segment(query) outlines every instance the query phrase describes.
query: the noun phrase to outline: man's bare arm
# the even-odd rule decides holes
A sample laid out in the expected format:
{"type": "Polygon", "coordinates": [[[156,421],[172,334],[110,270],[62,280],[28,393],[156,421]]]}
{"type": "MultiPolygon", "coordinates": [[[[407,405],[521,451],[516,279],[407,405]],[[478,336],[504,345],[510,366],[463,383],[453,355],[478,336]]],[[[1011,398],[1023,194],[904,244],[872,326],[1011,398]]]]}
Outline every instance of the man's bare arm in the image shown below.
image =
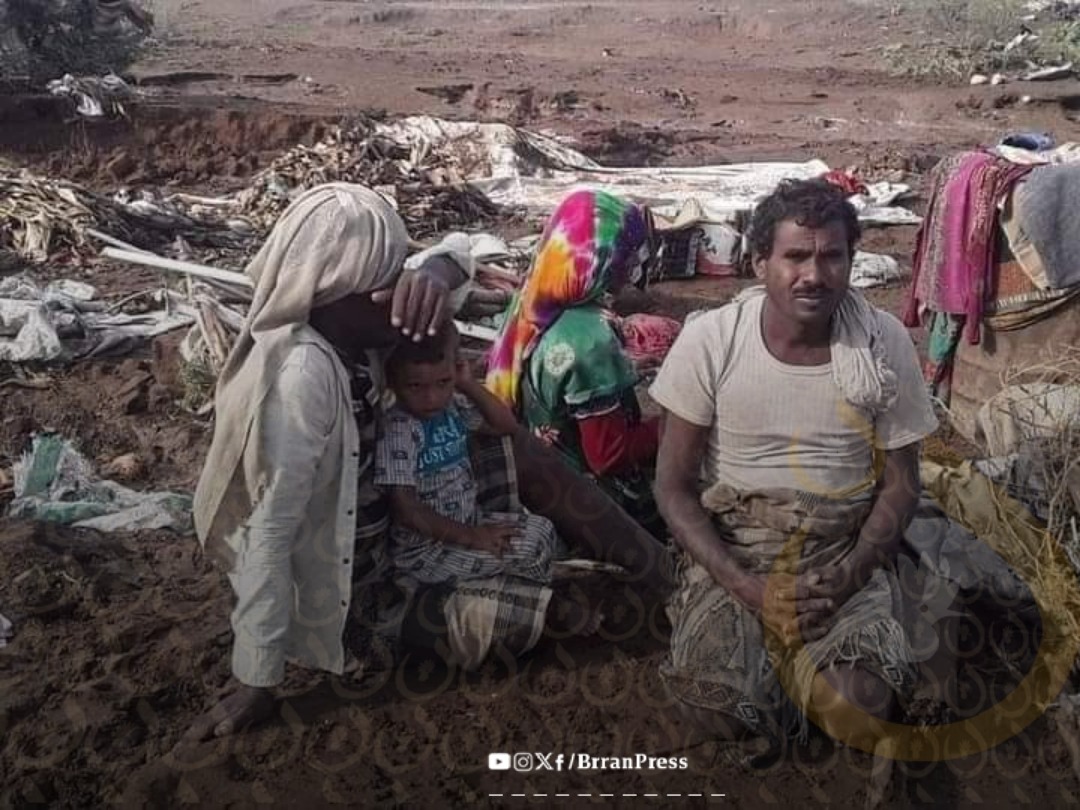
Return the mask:
{"type": "Polygon", "coordinates": [[[884,467],[877,486],[872,507],[861,529],[854,549],[842,565],[832,570],[818,569],[810,572],[809,596],[833,596],[837,607],[867,582],[875,569],[894,560],[899,550],[903,536],[916,512],[921,492],[919,469],[920,448],[917,442],[904,447],[886,452],[884,467]]]}
{"type": "Polygon", "coordinates": [[[669,412],[664,417],[658,455],[655,485],[654,489],[658,507],[677,543],[721,585],[752,609],[760,610],[764,592],[764,579],[750,575],[727,553],[707,511],[700,503],[699,478],[704,451],[707,445],[709,428],[697,426],[669,412]]]}
{"type": "Polygon", "coordinates": [[[856,547],[849,561],[850,569],[856,580],[862,582],[878,567],[895,559],[904,534],[916,513],[921,492],[919,469],[920,447],[917,442],[904,447],[886,452],[885,462],[873,505],[861,530],[856,547]]]}

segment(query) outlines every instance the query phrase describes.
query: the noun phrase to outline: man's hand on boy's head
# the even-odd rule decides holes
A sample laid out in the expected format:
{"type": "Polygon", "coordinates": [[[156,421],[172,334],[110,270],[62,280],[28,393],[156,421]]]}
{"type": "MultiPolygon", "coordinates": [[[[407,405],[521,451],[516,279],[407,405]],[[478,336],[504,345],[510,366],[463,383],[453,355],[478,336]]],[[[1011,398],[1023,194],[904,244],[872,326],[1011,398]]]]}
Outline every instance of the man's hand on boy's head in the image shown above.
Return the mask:
{"type": "Polygon", "coordinates": [[[413,337],[414,342],[437,333],[439,326],[450,317],[449,304],[451,291],[461,284],[465,275],[455,262],[444,256],[434,256],[426,260],[417,270],[401,273],[394,287],[372,293],[372,300],[378,303],[391,302],[391,324],[405,335],[413,337]]]}

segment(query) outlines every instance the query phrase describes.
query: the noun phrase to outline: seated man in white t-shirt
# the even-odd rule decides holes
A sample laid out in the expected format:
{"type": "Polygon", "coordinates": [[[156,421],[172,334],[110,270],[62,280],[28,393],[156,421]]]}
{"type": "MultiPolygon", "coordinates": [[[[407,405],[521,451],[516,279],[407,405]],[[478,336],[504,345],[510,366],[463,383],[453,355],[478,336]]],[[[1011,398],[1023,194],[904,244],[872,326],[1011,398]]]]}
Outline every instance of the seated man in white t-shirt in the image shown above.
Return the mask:
{"type": "Polygon", "coordinates": [[[687,322],[649,393],[666,411],[656,479],[657,503],[682,553],[677,590],[668,608],[673,624],[671,650],[661,674],[677,702],[712,733],[731,735],[747,729],[776,739],[806,731],[807,717],[837,739],[874,751],[878,724],[913,687],[915,664],[898,612],[900,592],[892,565],[919,498],[919,444],[937,425],[910,336],[897,319],[870,306],[848,283],[859,229],[856,213],[841,190],[821,180],[787,182],[757,207],[750,229],[754,268],[765,284],[746,291],[732,303],[687,322]]]}

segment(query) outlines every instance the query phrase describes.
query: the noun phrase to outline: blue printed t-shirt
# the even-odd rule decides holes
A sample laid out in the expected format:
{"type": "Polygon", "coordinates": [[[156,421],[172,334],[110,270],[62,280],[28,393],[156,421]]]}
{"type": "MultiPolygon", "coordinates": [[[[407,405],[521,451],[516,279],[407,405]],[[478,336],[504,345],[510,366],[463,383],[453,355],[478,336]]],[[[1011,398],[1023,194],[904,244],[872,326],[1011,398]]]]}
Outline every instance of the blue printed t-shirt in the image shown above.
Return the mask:
{"type": "Polygon", "coordinates": [[[429,420],[420,420],[396,406],[387,413],[383,434],[378,443],[375,460],[375,484],[382,486],[399,486],[414,487],[418,498],[440,515],[467,525],[474,525],[476,518],[476,486],[469,457],[468,440],[470,431],[478,429],[484,420],[464,397],[457,395],[444,411],[429,420]]]}

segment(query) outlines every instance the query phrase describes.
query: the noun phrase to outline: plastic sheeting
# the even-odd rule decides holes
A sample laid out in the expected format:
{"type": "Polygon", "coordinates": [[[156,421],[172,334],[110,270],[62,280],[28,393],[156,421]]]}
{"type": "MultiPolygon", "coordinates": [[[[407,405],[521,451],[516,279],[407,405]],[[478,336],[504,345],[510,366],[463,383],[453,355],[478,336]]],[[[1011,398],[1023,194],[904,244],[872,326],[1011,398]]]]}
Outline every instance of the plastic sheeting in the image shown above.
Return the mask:
{"type": "Polygon", "coordinates": [[[178,296],[160,290],[155,296],[165,309],[134,315],[108,311],[106,303],[96,300],[96,290],[88,284],[69,280],[54,281],[42,288],[27,277],[0,278],[0,360],[14,363],[57,361],[82,356],[95,356],[128,349],[131,342],[156,336],[195,323],[195,310],[178,296]]]}
{"type": "MultiPolygon", "coordinates": [[[[465,171],[470,183],[497,204],[523,207],[537,214],[549,214],[572,189],[583,186],[607,189],[653,207],[658,215],[673,218],[689,200],[697,200],[706,216],[723,219],[734,213],[747,212],[784,179],[809,179],[829,172],[828,164],[816,159],[803,162],[766,162],[678,168],[670,167],[607,168],[550,137],[504,125],[446,121],[428,116],[413,116],[382,126],[382,133],[409,147],[417,156],[431,149],[449,154],[465,171]]],[[[869,193],[851,198],[866,224],[917,224],[922,220],[910,211],[892,204],[911,189],[904,185],[880,183],[869,187],[869,193]]]]}
{"type": "Polygon", "coordinates": [[[896,260],[889,256],[881,254],[872,254],[859,251],[855,254],[850,281],[851,286],[858,288],[867,288],[905,282],[907,276],[896,260]]]}
{"type": "Polygon", "coordinates": [[[10,506],[10,517],[65,524],[104,532],[167,529],[189,534],[192,530],[192,500],[189,495],[166,492],[141,493],[97,477],[90,463],[66,440],[54,434],[39,434],[34,437],[31,451],[14,465],[15,497],[10,506]]]}
{"type": "Polygon", "coordinates": [[[1080,386],[1039,382],[1031,382],[1007,387],[988,400],[977,413],[977,437],[985,442],[988,454],[992,457],[1006,456],[1019,450],[1034,440],[1047,439],[1075,431],[1080,424],[1080,386]]]}

